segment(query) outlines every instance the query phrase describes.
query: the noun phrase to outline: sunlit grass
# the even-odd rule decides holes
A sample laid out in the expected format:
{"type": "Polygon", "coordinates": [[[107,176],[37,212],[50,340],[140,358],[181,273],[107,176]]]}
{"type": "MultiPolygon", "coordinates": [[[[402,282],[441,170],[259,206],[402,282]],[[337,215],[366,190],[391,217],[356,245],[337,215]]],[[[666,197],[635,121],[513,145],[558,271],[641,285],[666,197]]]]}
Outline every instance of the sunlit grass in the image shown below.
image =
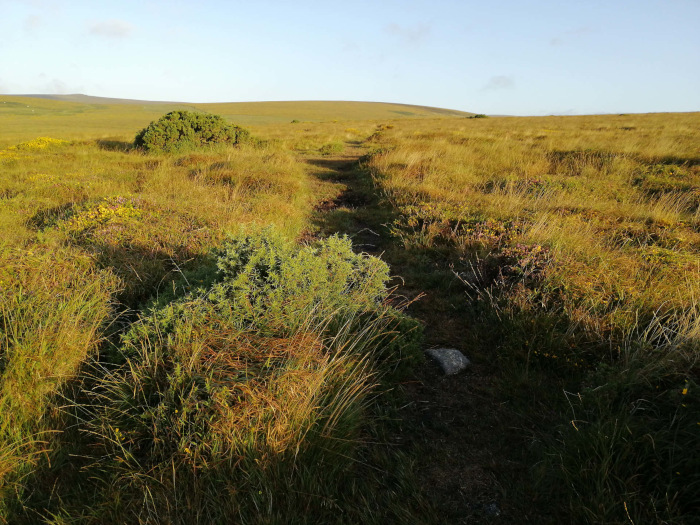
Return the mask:
{"type": "MultiPolygon", "coordinates": [[[[499,395],[539,424],[532,436],[533,461],[544,468],[533,479],[561,521],[680,523],[691,513],[697,474],[690,451],[696,450],[698,326],[697,299],[700,293],[700,180],[696,114],[470,119],[428,108],[350,103],[284,103],[194,105],[250,127],[254,141],[237,147],[217,146],[184,154],[147,154],[130,147],[136,131],[169,110],[194,108],[158,104],[106,105],[0,97],[0,374],[0,519],[30,523],[39,515],[58,523],[220,521],[247,513],[252,523],[275,522],[310,509],[317,522],[331,522],[343,507],[349,522],[411,522],[422,502],[401,479],[376,496],[390,474],[363,463],[371,397],[384,361],[400,349],[394,338],[412,324],[382,304],[386,296],[343,281],[346,270],[356,277],[380,262],[350,267],[341,241],[302,249],[295,264],[310,264],[275,281],[279,260],[261,255],[277,241],[261,240],[258,260],[236,286],[257,282],[265,291],[234,296],[234,287],[216,293],[229,299],[211,306],[222,266],[216,255],[230,233],[254,233],[272,224],[283,242],[314,238],[310,217],[316,203],[336,197],[342,183],[329,181],[323,163],[363,155],[376,184],[395,212],[395,222],[385,225],[409,257],[434,259],[464,292],[460,315],[468,316],[477,355],[500,370],[499,395]],[[331,292],[352,300],[355,310],[341,317],[331,292]]],[[[438,277],[424,275],[426,287],[438,277]]]]}
{"type": "Polygon", "coordinates": [[[546,400],[550,414],[535,434],[534,443],[546,444],[533,459],[547,466],[536,474],[540,493],[550,494],[564,521],[681,523],[698,509],[693,493],[699,477],[679,465],[692,463],[698,443],[696,424],[700,418],[697,403],[683,384],[696,384],[699,353],[697,302],[700,292],[700,159],[697,143],[698,114],[612,116],[478,119],[465,121],[396,123],[393,128],[382,130],[376,142],[378,150],[368,162],[376,183],[399,214],[391,230],[409,251],[450,250],[449,266],[464,287],[476,341],[482,340],[484,358],[498,362],[502,377],[502,394],[527,414],[538,411],[540,401],[526,402],[527,398],[546,400]],[[647,438],[654,443],[653,449],[644,445],[647,438]]]}
{"type": "MultiPolygon", "coordinates": [[[[383,348],[398,349],[394,314],[346,316],[342,327],[336,304],[317,295],[288,293],[284,314],[295,322],[281,335],[279,326],[245,326],[244,301],[226,318],[225,307],[205,319],[188,312],[173,341],[153,332],[125,350],[119,338],[146,315],[148,305],[161,304],[212,285],[217,271],[215,252],[230,232],[254,232],[271,225],[287,243],[308,232],[314,204],[337,193],[336,184],[318,180],[300,154],[321,155],[324,144],[335,144],[332,153],[342,153],[346,141],[360,141],[375,125],[361,122],[350,132],[342,122],[306,126],[298,136],[287,131],[295,127],[282,112],[275,117],[285,125],[255,130],[255,139],[245,146],[215,146],[184,154],[146,154],[130,146],[136,131],[165,111],[162,106],[111,108],[39,100],[29,108],[16,106],[0,116],[4,122],[0,163],[0,262],[0,521],[33,523],[36,518],[128,522],[136,512],[145,520],[190,523],[207,513],[214,522],[245,514],[263,523],[308,510],[308,493],[317,494],[314,513],[322,520],[326,502],[349,489],[344,507],[365,523],[406,512],[387,491],[386,508],[372,516],[352,500],[352,495],[366,499],[368,487],[382,483],[377,476],[361,476],[356,465],[350,478],[339,475],[363,446],[369,396],[374,390],[383,348]],[[151,410],[154,380],[161,392],[187,405],[185,391],[195,392],[192,407],[161,419],[165,435],[152,428],[134,438],[141,411],[151,410]],[[147,468],[142,457],[127,454],[126,443],[149,441],[162,452],[147,468]],[[127,414],[121,405],[128,390],[132,395],[135,421],[121,421],[127,414]],[[196,391],[211,398],[212,411],[200,414],[196,391]],[[260,515],[260,508],[285,493],[286,503],[260,515]],[[225,502],[218,493],[222,479],[231,497],[225,502]],[[173,354],[185,360],[172,370],[173,354]],[[206,416],[193,426],[184,418],[206,416]],[[201,422],[211,433],[199,436],[201,422]],[[202,469],[210,469],[212,477],[201,477],[202,469]]],[[[352,291],[329,281],[316,293],[347,293],[363,304],[364,287],[352,291]]],[[[305,258],[323,269],[335,251],[307,249],[305,258]]],[[[338,280],[348,268],[346,260],[333,267],[338,280]]],[[[368,300],[386,312],[376,291],[368,300]]],[[[259,310],[256,319],[274,318],[259,310]]]]}
{"type": "MultiPolygon", "coordinates": [[[[296,121],[296,129],[301,131],[320,122],[339,123],[342,129],[363,127],[361,121],[427,118],[451,118],[465,116],[469,113],[419,106],[374,102],[344,102],[322,101],[225,103],[167,103],[126,101],[119,103],[109,100],[103,103],[57,100],[0,95],[0,120],[3,126],[0,138],[0,148],[42,136],[48,136],[74,140],[108,139],[113,140],[133,140],[134,133],[168,112],[176,110],[201,111],[221,115],[233,122],[259,132],[259,128],[272,128],[296,121]],[[347,121],[360,121],[352,124],[347,121]]],[[[290,138],[291,133],[285,133],[286,138],[290,138]]]]}

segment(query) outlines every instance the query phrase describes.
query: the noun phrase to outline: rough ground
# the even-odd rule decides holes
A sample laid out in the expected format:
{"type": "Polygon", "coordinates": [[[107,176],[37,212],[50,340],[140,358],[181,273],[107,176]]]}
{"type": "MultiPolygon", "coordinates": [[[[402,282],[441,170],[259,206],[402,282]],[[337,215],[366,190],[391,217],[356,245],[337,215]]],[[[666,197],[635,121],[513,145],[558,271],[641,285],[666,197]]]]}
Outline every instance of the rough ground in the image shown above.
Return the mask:
{"type": "Polygon", "coordinates": [[[494,369],[487,349],[479,348],[470,338],[466,315],[461,315],[467,300],[462,286],[451,272],[445,259],[434,253],[407,252],[388,231],[394,218],[391,209],[376,192],[369,173],[360,162],[362,148],[358,147],[342,156],[306,158],[314,174],[320,179],[337,183],[338,195],[318,206],[315,219],[318,235],[347,234],[359,250],[382,257],[391,266],[396,296],[409,303],[408,313],[424,322],[427,347],[452,347],[461,350],[473,363],[467,371],[452,377],[443,376],[436,365],[427,360],[425,366],[415,371],[415,376],[397,387],[402,404],[388,439],[408,450],[417,460],[417,478],[426,498],[431,502],[439,523],[455,524],[531,522],[530,518],[522,512],[523,502],[515,502],[511,494],[512,489],[524,476],[524,461],[519,456],[524,447],[523,437],[509,423],[511,416],[507,405],[498,401],[495,389],[494,369]]]}

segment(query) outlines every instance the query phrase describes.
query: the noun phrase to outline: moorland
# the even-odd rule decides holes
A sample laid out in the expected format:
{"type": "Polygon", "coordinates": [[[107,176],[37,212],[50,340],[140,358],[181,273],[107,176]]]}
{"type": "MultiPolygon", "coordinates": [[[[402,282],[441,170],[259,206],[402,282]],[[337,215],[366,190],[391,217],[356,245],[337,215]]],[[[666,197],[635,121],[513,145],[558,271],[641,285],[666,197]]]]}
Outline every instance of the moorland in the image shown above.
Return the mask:
{"type": "Polygon", "coordinates": [[[671,114],[474,118],[475,114],[398,104],[311,102],[184,104],[0,96],[0,523],[692,523],[700,513],[700,403],[697,359],[700,354],[700,186],[699,113],[671,114]],[[178,110],[215,114],[247,130],[245,141],[165,152],[134,147],[135,134],[166,113],[178,110]],[[458,347],[474,362],[466,373],[445,379],[423,355],[424,347],[458,347]]]}

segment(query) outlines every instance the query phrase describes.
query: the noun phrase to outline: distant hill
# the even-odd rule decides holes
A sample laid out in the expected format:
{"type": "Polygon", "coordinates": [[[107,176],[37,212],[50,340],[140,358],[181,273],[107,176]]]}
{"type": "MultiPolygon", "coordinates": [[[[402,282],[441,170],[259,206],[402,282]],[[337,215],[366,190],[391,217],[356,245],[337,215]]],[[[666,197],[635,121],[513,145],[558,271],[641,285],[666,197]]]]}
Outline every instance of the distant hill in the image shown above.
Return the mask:
{"type": "Polygon", "coordinates": [[[48,94],[20,94],[18,95],[5,95],[8,96],[13,96],[29,98],[35,98],[68,102],[74,102],[86,104],[173,104],[173,102],[150,101],[101,97],[79,94],[68,94],[64,95],[48,94]]]}
{"type": "Polygon", "coordinates": [[[98,97],[81,94],[58,95],[44,94],[28,94],[24,95],[1,95],[0,100],[4,97],[19,97],[25,99],[40,99],[74,104],[97,105],[113,105],[150,106],[161,110],[165,106],[179,108],[199,109],[205,111],[217,113],[231,118],[242,117],[246,120],[268,121],[273,120],[282,121],[290,119],[318,121],[331,120],[351,120],[411,118],[466,117],[474,114],[473,113],[441,108],[394,103],[343,101],[284,101],[250,102],[198,103],[170,101],[151,101],[98,97]]]}
{"type": "Polygon", "coordinates": [[[132,140],[134,135],[152,121],[173,110],[187,110],[208,112],[221,115],[232,122],[253,129],[258,126],[283,125],[293,122],[376,121],[385,122],[398,119],[426,119],[465,118],[474,114],[449,109],[393,103],[338,101],[291,101],[212,103],[195,103],[136,100],[96,97],[79,94],[67,95],[32,94],[28,95],[0,95],[0,147],[40,136],[47,136],[70,139],[118,138],[132,140]]]}

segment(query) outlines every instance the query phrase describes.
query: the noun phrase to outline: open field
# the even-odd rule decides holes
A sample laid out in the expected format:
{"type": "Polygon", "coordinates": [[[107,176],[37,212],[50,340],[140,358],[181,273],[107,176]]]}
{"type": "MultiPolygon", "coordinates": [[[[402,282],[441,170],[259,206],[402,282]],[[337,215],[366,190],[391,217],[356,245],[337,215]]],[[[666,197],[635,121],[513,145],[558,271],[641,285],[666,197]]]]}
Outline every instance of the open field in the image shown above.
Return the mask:
{"type": "Polygon", "coordinates": [[[0,147],[14,144],[43,135],[68,139],[97,139],[118,138],[132,140],[134,131],[142,128],[165,113],[176,110],[197,110],[221,115],[241,125],[253,128],[258,125],[284,124],[294,120],[307,123],[360,120],[380,120],[409,118],[462,117],[470,114],[457,111],[399,104],[362,102],[331,102],[319,101],[297,102],[209,103],[200,104],[186,103],[126,101],[79,96],[57,96],[50,98],[32,98],[17,96],[0,95],[0,115],[3,125],[0,147]]]}
{"type": "Polygon", "coordinates": [[[0,96],[0,523],[690,523],[700,512],[700,403],[697,359],[700,351],[700,114],[470,119],[460,112],[391,104],[310,102],[225,104],[109,103],[0,96]],[[251,142],[174,154],[146,154],[130,146],[137,131],[174,108],[216,113],[251,130],[251,142]],[[421,343],[461,348],[475,363],[474,374],[441,383],[443,391],[428,399],[430,367],[415,367],[421,343]],[[434,412],[429,420],[416,407],[450,405],[457,415],[434,412]],[[489,501],[498,501],[499,513],[483,511],[489,501]]]}

